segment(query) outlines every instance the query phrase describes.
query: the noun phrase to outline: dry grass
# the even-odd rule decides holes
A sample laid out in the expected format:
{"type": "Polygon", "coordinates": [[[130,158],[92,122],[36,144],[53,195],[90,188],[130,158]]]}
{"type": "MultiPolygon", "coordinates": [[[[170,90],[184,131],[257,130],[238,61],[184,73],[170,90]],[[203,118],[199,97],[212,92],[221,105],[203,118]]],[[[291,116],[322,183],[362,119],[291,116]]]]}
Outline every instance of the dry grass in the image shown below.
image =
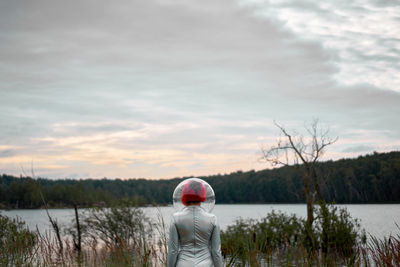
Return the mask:
{"type": "MultiPolygon", "coordinates": [[[[86,244],[79,254],[69,240],[63,240],[63,248],[61,253],[56,239],[50,232],[43,235],[37,235],[35,246],[26,249],[26,253],[19,253],[8,257],[9,264],[3,262],[3,266],[32,266],[48,267],[52,266],[73,267],[92,267],[159,266],[166,266],[167,246],[166,232],[164,230],[158,237],[147,240],[140,246],[132,246],[125,242],[119,242],[119,246],[110,246],[93,241],[90,245],[86,244]]],[[[389,238],[379,239],[371,237],[369,242],[364,246],[360,245],[351,257],[334,251],[324,255],[321,250],[311,251],[300,245],[270,249],[266,252],[261,252],[256,249],[249,249],[239,257],[233,252],[225,257],[225,266],[249,266],[253,267],[276,266],[355,266],[367,266],[391,267],[400,266],[400,236],[390,236],[389,238]]]]}
{"type": "MultiPolygon", "coordinates": [[[[56,266],[67,267],[112,267],[139,266],[143,267],[150,266],[166,266],[167,250],[167,227],[161,215],[157,221],[148,229],[140,235],[138,240],[118,240],[112,243],[104,243],[94,237],[86,240],[81,251],[77,250],[70,236],[65,236],[62,242],[62,249],[55,235],[51,232],[41,234],[37,231],[34,237],[26,232],[17,236],[8,236],[7,240],[0,234],[0,266],[5,267],[11,266],[44,267],[56,266]]],[[[347,253],[342,250],[331,249],[327,254],[320,249],[312,250],[308,249],[299,242],[294,244],[287,243],[271,247],[254,245],[255,237],[247,238],[245,232],[237,234],[237,240],[232,240],[228,242],[241,242],[239,247],[225,252],[225,266],[248,266],[252,267],[285,266],[346,266],[367,267],[371,266],[384,267],[400,266],[400,235],[393,235],[387,238],[381,239],[370,237],[366,244],[359,244],[352,248],[352,253],[347,253]]],[[[227,243],[222,245],[227,248],[227,243]]]]}

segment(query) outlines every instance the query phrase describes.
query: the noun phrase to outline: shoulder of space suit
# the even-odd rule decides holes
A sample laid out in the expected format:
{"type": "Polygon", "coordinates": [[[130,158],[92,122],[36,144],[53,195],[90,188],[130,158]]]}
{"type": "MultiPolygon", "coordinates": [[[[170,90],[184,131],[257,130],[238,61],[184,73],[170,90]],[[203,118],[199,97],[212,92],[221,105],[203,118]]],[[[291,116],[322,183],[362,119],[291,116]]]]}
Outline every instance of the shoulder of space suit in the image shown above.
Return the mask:
{"type": "Polygon", "coordinates": [[[188,212],[188,210],[187,209],[183,209],[183,210],[173,213],[172,217],[176,220],[181,217],[186,215],[188,212]]]}
{"type": "Polygon", "coordinates": [[[215,224],[217,220],[217,219],[216,215],[215,215],[211,213],[205,212],[204,210],[204,216],[208,217],[212,223],[213,222],[215,224]]]}
{"type": "Polygon", "coordinates": [[[173,213],[172,217],[175,218],[181,217],[183,214],[184,216],[184,212],[181,211],[173,213]]]}

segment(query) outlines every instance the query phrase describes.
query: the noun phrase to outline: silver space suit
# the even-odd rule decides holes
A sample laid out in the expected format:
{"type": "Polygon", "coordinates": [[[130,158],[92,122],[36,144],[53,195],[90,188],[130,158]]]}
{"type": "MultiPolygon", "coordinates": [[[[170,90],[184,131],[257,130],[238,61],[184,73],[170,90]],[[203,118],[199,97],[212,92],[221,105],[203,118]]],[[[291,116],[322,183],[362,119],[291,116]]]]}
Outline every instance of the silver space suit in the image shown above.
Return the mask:
{"type": "Polygon", "coordinates": [[[220,247],[220,229],[215,215],[212,214],[205,211],[202,207],[193,205],[185,207],[182,211],[177,212],[173,214],[170,226],[170,235],[168,247],[168,267],[223,267],[222,259],[220,247]]]}

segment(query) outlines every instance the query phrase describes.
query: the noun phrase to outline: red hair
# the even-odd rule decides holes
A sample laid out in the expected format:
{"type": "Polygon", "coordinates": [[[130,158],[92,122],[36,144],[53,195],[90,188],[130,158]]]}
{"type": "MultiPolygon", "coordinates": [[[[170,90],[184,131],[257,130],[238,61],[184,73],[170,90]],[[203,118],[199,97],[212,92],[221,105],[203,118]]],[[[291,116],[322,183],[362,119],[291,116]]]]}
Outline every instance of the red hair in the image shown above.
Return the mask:
{"type": "Polygon", "coordinates": [[[182,203],[186,206],[191,202],[204,202],[206,199],[207,194],[204,186],[201,182],[193,181],[188,181],[184,186],[182,192],[181,199],[182,203]]]}

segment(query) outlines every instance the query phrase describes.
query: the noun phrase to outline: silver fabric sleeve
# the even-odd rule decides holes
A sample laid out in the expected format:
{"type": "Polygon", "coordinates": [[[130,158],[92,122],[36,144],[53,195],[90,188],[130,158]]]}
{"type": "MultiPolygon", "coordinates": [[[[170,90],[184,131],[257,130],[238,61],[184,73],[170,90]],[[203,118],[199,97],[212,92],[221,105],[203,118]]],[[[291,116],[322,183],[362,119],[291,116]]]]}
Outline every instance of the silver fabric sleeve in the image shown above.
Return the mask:
{"type": "Polygon", "coordinates": [[[168,265],[166,266],[171,267],[175,267],[177,258],[179,251],[179,238],[177,230],[175,224],[174,218],[172,218],[170,224],[170,229],[168,247],[168,259],[167,261],[168,265]]]}
{"type": "Polygon", "coordinates": [[[213,232],[211,238],[211,252],[214,264],[215,267],[223,267],[223,261],[221,251],[220,232],[220,227],[218,222],[216,218],[215,220],[215,224],[213,232]]]}

